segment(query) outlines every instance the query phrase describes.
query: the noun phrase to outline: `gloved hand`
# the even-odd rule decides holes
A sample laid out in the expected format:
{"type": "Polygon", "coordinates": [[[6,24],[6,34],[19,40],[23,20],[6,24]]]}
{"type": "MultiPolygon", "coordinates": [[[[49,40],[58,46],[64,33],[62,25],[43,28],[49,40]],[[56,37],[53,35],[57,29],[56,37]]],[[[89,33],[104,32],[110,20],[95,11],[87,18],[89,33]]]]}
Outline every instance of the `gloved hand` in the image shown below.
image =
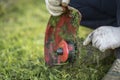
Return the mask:
{"type": "Polygon", "coordinates": [[[46,4],[46,6],[50,14],[54,16],[58,16],[62,14],[64,11],[64,7],[63,9],[61,5],[66,6],[69,4],[70,0],[45,0],[46,4]]]}
{"type": "Polygon", "coordinates": [[[91,41],[92,43],[92,45],[97,48],[101,51],[103,52],[108,49],[114,49],[118,47],[120,47],[120,27],[105,26],[102,26],[100,27],[89,34],[85,41],[84,40],[83,45],[88,45],[91,41]]]}

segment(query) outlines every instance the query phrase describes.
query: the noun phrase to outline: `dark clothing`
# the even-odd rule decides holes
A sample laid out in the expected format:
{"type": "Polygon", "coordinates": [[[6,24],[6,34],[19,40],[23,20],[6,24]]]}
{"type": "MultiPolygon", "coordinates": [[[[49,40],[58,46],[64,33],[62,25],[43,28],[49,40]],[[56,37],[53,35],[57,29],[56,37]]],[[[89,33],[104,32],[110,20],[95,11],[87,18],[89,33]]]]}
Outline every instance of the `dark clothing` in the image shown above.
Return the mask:
{"type": "Polygon", "coordinates": [[[94,29],[100,26],[104,26],[102,25],[107,26],[120,26],[120,0],[70,0],[70,4],[69,5],[77,9],[81,12],[82,16],[81,26],[82,25],[83,25],[94,29]]]}

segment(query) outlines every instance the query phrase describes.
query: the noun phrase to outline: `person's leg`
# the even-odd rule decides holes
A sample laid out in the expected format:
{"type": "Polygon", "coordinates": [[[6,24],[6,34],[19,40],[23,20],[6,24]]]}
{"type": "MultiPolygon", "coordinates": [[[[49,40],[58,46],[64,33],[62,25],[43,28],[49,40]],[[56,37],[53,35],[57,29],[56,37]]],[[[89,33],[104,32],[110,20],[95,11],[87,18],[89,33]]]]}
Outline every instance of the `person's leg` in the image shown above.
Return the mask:
{"type": "Polygon", "coordinates": [[[100,26],[105,25],[112,25],[110,26],[114,25],[112,26],[116,25],[116,16],[115,18],[116,12],[116,1],[114,0],[70,0],[70,6],[71,6],[77,9],[81,12],[82,16],[81,26],[82,25],[83,25],[94,29],[100,26]],[[109,5],[108,3],[109,1],[109,5]]]}

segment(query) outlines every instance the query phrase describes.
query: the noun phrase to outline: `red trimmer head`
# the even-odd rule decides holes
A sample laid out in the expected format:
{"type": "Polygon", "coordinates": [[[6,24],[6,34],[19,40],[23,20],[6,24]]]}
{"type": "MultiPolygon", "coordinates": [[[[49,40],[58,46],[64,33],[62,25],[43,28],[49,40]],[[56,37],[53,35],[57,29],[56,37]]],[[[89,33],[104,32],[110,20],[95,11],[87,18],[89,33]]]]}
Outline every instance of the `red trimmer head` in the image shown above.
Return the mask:
{"type": "Polygon", "coordinates": [[[45,38],[44,53],[45,57],[45,61],[46,65],[50,66],[57,65],[61,65],[63,63],[68,62],[72,62],[72,64],[75,60],[75,57],[77,53],[78,55],[77,51],[76,40],[75,40],[76,38],[79,26],[79,24],[81,17],[79,13],[76,9],[71,9],[73,10],[67,10],[65,13],[60,16],[54,17],[56,16],[51,16],[46,29],[45,38]]]}

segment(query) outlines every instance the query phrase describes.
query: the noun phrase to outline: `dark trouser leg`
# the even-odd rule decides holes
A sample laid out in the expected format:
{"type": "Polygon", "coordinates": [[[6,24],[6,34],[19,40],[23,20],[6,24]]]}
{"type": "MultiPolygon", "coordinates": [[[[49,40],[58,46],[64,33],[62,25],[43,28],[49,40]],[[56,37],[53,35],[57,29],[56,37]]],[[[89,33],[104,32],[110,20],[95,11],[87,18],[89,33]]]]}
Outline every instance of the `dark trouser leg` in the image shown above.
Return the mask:
{"type": "Polygon", "coordinates": [[[117,25],[120,26],[120,0],[116,0],[117,2],[117,25]]]}
{"type": "Polygon", "coordinates": [[[82,16],[82,20],[80,24],[87,27],[94,29],[100,26],[106,25],[111,26],[116,26],[117,22],[116,17],[116,0],[70,0],[70,4],[69,5],[77,9],[81,12],[82,16]]]}

